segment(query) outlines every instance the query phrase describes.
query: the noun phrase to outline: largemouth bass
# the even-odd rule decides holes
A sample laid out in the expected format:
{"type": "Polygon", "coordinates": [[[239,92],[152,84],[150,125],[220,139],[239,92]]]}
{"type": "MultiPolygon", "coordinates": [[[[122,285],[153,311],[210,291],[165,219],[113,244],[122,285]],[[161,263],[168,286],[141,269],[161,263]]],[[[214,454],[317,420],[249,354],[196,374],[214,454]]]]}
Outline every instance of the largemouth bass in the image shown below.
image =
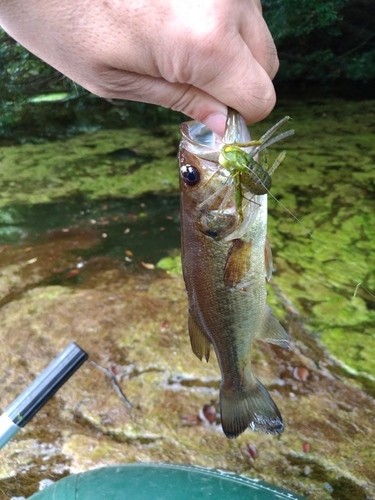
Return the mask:
{"type": "MultiPolygon", "coordinates": [[[[255,340],[261,340],[289,348],[288,335],[266,303],[266,278],[270,279],[272,272],[272,254],[266,237],[267,229],[267,194],[259,194],[259,189],[254,189],[253,184],[264,184],[259,174],[260,168],[265,177],[274,171],[275,165],[268,171],[256,162],[257,155],[269,145],[293,133],[289,131],[271,139],[274,132],[287,118],[275,125],[258,141],[252,141],[245,122],[237,112],[229,109],[225,135],[221,140],[204,125],[197,122],[186,122],[181,125],[182,139],[179,150],[181,210],[182,258],[183,273],[188,297],[189,311],[188,326],[192,349],[199,359],[209,359],[210,345],[214,348],[220,367],[222,378],[220,389],[220,408],[222,428],[228,438],[235,438],[247,428],[272,434],[283,433],[284,425],[279,410],[266,389],[253,374],[251,366],[251,351],[255,340]],[[241,170],[243,158],[250,160],[249,165],[241,170]],[[257,165],[258,175],[251,167],[257,165]]],[[[263,193],[269,188],[264,187],[263,193]]]]}

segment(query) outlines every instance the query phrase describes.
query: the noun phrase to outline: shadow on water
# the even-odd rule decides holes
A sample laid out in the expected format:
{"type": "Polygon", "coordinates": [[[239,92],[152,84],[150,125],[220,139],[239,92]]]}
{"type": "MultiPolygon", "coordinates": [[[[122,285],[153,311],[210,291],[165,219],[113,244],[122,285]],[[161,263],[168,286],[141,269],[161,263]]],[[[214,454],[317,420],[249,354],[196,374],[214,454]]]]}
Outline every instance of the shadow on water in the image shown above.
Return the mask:
{"type": "Polygon", "coordinates": [[[146,197],[135,199],[89,201],[81,199],[55,203],[11,206],[3,210],[8,216],[7,221],[3,215],[3,220],[0,224],[0,246],[15,245],[22,243],[33,245],[46,237],[46,232],[49,238],[53,237],[53,231],[60,230],[65,231],[72,227],[89,228],[98,233],[101,238],[100,243],[89,250],[79,253],[83,258],[88,259],[99,255],[126,261],[128,265],[142,261],[155,264],[161,259],[180,246],[179,217],[179,199],[175,197],[160,197],[151,195],[146,197]]]}

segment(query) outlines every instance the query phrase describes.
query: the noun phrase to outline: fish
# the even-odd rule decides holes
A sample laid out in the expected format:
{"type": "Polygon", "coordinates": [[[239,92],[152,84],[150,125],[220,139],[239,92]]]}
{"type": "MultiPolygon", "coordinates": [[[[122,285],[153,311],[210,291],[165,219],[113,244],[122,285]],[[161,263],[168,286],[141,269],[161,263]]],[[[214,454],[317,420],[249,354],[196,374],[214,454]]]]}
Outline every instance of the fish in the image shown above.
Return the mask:
{"type": "MultiPolygon", "coordinates": [[[[286,348],[290,347],[289,336],[267,304],[266,280],[272,278],[272,253],[267,238],[267,194],[258,194],[251,191],[251,182],[239,182],[240,172],[233,167],[224,151],[233,151],[232,145],[245,153],[250,160],[248,170],[242,174],[252,177],[251,163],[260,166],[256,159],[271,144],[292,134],[292,130],[271,138],[274,133],[289,117],[282,120],[263,135],[259,141],[252,141],[244,119],[237,111],[229,108],[224,138],[220,138],[204,125],[195,121],[182,123],[179,153],[182,270],[188,299],[188,329],[193,352],[201,361],[204,357],[208,363],[211,346],[215,351],[221,373],[220,398],[220,413],[223,432],[229,438],[235,438],[248,429],[278,435],[284,431],[284,423],[279,410],[265,387],[254,375],[251,365],[251,355],[255,339],[286,348]]],[[[263,166],[265,173],[273,170],[263,166]]]]}

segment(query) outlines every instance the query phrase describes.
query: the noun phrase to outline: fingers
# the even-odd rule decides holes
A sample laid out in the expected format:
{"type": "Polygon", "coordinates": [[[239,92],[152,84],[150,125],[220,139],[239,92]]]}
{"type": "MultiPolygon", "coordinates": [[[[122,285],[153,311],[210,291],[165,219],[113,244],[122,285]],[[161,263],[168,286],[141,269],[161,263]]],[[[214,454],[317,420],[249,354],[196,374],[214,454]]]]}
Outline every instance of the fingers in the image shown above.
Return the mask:
{"type": "MultiPolygon", "coordinates": [[[[192,86],[184,99],[189,101],[189,115],[197,119],[199,115],[206,115],[205,122],[211,121],[215,124],[222,119],[216,117],[217,113],[222,113],[222,104],[232,107],[240,112],[248,123],[259,121],[268,115],[275,105],[276,98],[272,80],[278,68],[277,53],[271,36],[261,13],[260,3],[256,0],[238,0],[228,12],[224,12],[216,22],[215,29],[210,28],[206,30],[200,26],[193,33],[185,47],[185,51],[174,58],[173,74],[176,80],[181,83],[189,82],[192,86]],[[215,107],[208,115],[195,108],[194,103],[202,104],[200,98],[191,98],[191,94],[199,90],[215,99],[206,105],[211,108],[213,102],[215,107]]],[[[161,75],[167,80],[171,81],[167,72],[162,70],[161,75]]],[[[190,33],[184,34],[186,39],[190,33]]]]}
{"type": "Polygon", "coordinates": [[[209,94],[189,84],[172,83],[160,78],[142,75],[115,69],[109,69],[101,73],[100,84],[94,83],[92,79],[85,82],[85,87],[93,93],[101,97],[123,99],[157,104],[180,112],[196,120],[206,124],[213,131],[220,136],[224,134],[227,112],[227,106],[209,94]]]}
{"type": "Polygon", "coordinates": [[[267,73],[272,81],[275,76],[279,67],[279,62],[277,54],[277,50],[273,40],[272,36],[260,11],[254,13],[251,21],[244,19],[242,20],[240,28],[240,33],[245,43],[248,47],[256,61],[260,64],[267,73]]]}
{"type": "Polygon", "coordinates": [[[218,101],[239,111],[248,123],[259,121],[268,115],[275,105],[276,99],[274,87],[268,73],[257,60],[241,36],[237,34],[222,50],[221,54],[205,65],[205,79],[199,87],[218,101]]]}
{"type": "Polygon", "coordinates": [[[89,90],[102,97],[118,98],[158,104],[175,109],[205,123],[218,133],[223,132],[228,105],[238,110],[249,124],[260,120],[269,114],[275,103],[275,92],[271,80],[278,68],[278,61],[272,38],[261,14],[260,0],[222,0],[218,1],[184,0],[177,1],[151,0],[145,4],[135,0],[124,2],[107,2],[92,0],[87,10],[84,3],[70,0],[61,3],[44,0],[31,0],[20,9],[21,0],[12,0],[2,14],[9,33],[39,56],[89,90]],[[163,6],[163,17],[159,14],[163,6]]]}

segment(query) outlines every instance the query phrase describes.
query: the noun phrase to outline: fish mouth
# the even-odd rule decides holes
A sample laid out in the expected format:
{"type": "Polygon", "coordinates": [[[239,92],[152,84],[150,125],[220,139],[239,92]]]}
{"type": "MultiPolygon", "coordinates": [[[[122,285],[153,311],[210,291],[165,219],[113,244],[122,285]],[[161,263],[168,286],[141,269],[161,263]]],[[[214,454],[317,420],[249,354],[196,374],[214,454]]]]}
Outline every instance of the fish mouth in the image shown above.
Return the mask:
{"type": "Polygon", "coordinates": [[[212,174],[205,184],[207,185],[220,174],[224,180],[215,192],[211,193],[200,205],[200,209],[215,210],[218,200],[223,200],[218,213],[224,215],[232,215],[235,210],[238,223],[237,228],[230,234],[225,237],[225,241],[241,238],[249,232],[259,213],[267,211],[267,193],[269,188],[263,184],[265,191],[258,191],[255,182],[262,182],[262,178],[270,177],[276,168],[275,164],[269,169],[264,169],[262,165],[258,165],[258,154],[269,146],[293,134],[294,130],[289,130],[274,137],[275,132],[290,119],[287,115],[267,131],[259,140],[251,141],[251,137],[244,119],[236,110],[228,107],[228,112],[224,137],[219,137],[205,125],[196,121],[186,122],[181,125],[182,140],[179,148],[194,155],[201,160],[201,164],[209,162],[206,166],[208,171],[212,170],[212,174]],[[236,165],[231,169],[223,164],[223,159],[230,163],[226,158],[226,150],[221,157],[223,147],[234,145],[234,150],[241,150],[252,160],[257,164],[257,171],[252,169],[250,163],[247,167],[249,174],[247,178],[240,176],[241,169],[236,172],[236,165]],[[246,189],[244,190],[243,178],[247,180],[246,189]]]}
{"type": "Polygon", "coordinates": [[[288,116],[284,117],[266,132],[259,140],[257,145],[248,146],[247,143],[251,142],[251,137],[245,121],[241,115],[234,109],[228,107],[228,112],[225,132],[222,138],[217,135],[205,125],[199,122],[195,121],[186,122],[182,123],[180,128],[182,136],[182,146],[192,153],[203,159],[213,162],[218,163],[220,152],[225,145],[237,145],[246,152],[251,154],[256,161],[258,153],[279,141],[294,134],[293,128],[274,137],[274,133],[285,123],[291,118],[288,116]]]}
{"type": "Polygon", "coordinates": [[[228,108],[228,112],[225,132],[222,141],[223,145],[234,144],[243,144],[247,143],[251,141],[251,137],[245,121],[241,115],[237,111],[232,108],[228,108]]]}
{"type": "Polygon", "coordinates": [[[205,160],[217,163],[219,158],[219,154],[221,149],[221,138],[217,135],[205,125],[197,121],[183,122],[180,128],[182,136],[182,143],[186,150],[205,160]]]}
{"type": "MultiPolygon", "coordinates": [[[[228,112],[224,136],[221,137],[216,134],[205,125],[199,122],[195,121],[186,122],[181,125],[181,133],[187,150],[203,159],[217,163],[219,159],[219,155],[223,146],[230,144],[243,144],[251,141],[250,133],[244,120],[240,114],[232,108],[228,108],[228,112]]],[[[253,148],[243,148],[244,150],[253,148]]]]}

